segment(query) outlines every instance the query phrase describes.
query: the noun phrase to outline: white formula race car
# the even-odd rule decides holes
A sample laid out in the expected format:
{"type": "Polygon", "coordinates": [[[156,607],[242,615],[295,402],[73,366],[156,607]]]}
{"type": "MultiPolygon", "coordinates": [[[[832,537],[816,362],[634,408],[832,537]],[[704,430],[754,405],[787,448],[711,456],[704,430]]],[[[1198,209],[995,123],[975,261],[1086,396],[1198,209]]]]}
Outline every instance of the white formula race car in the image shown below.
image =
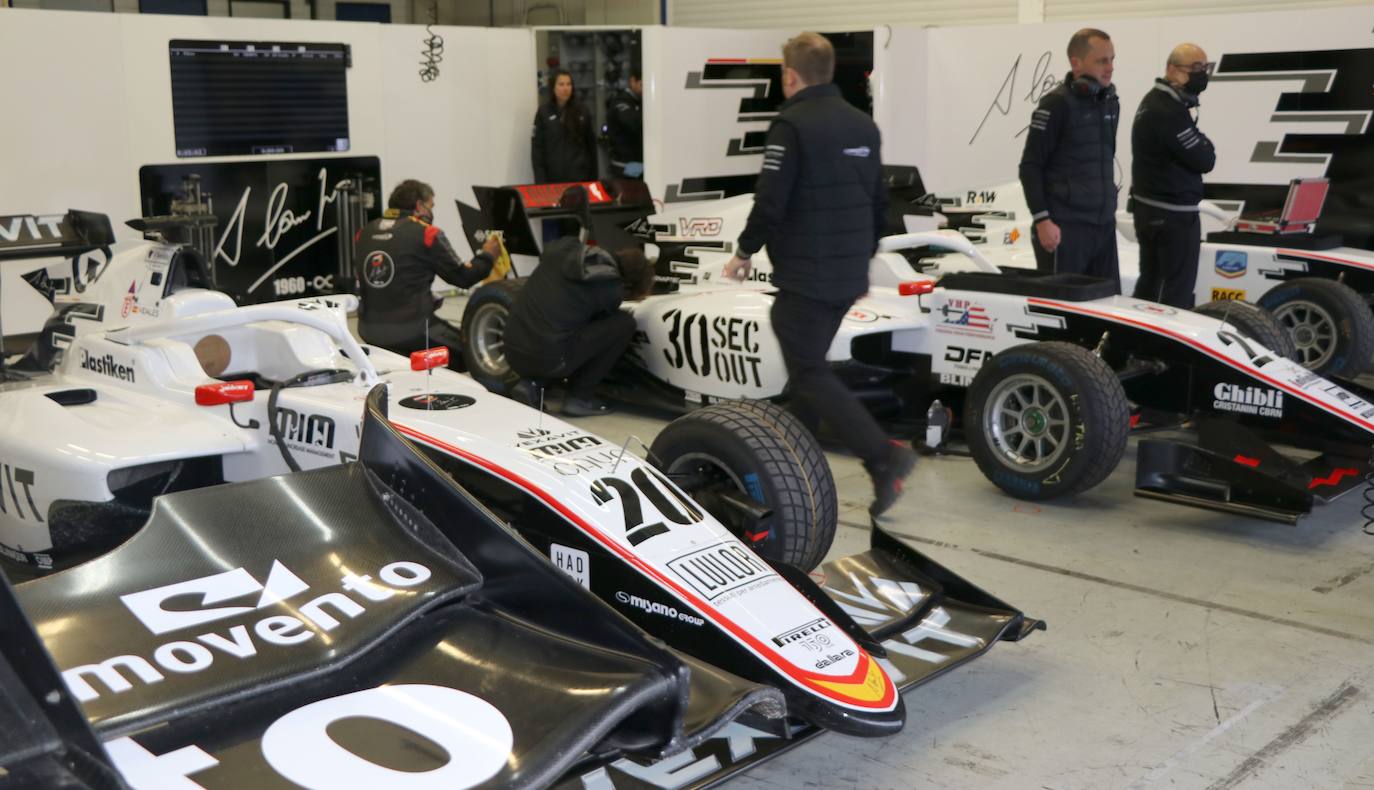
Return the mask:
{"type": "MultiPolygon", "coordinates": [[[[1352,378],[1374,366],[1374,319],[1369,300],[1374,297],[1374,252],[1341,246],[1338,238],[1306,235],[1270,235],[1235,231],[1237,216],[1207,201],[1200,204],[1204,230],[1194,291],[1197,305],[1219,300],[1240,300],[1255,303],[1272,313],[1292,339],[1299,363],[1320,373],[1352,378]]],[[[1029,214],[1019,182],[1011,182],[989,190],[937,196],[934,201],[951,225],[965,233],[994,265],[1034,269],[1036,264],[1031,244],[1029,214]]],[[[1122,210],[1117,213],[1117,240],[1122,292],[1132,294],[1141,271],[1132,215],[1122,210]]]]}
{"type": "MultiPolygon", "coordinates": [[[[809,578],[834,537],[835,485],[817,445],[785,412],[765,403],[723,403],[665,428],[653,445],[657,466],[603,438],[484,390],[468,377],[444,369],[444,348],[403,357],[357,343],[344,322],[353,297],[305,299],[246,307],[187,281],[198,262],[191,248],[155,242],[116,256],[101,276],[117,300],[58,315],[17,381],[0,386],[0,538],[6,571],[35,577],[15,590],[65,685],[27,691],[52,707],[75,700],[125,779],[135,786],[280,786],[390,785],[384,777],[424,773],[443,786],[540,786],[632,756],[650,760],[698,748],[742,716],[780,742],[699,775],[708,784],[784,747],[783,738],[830,730],[865,736],[891,734],[905,721],[899,692],[1040,625],[875,528],[873,550],[824,567],[826,589],[809,578]],[[348,734],[331,724],[358,713],[384,722],[348,734]]],[[[43,254],[78,253],[93,243],[69,217],[43,254]]],[[[4,643],[34,657],[11,613],[4,643]]]]}
{"type": "MultiPolygon", "coordinates": [[[[1204,427],[1198,446],[1147,440],[1139,457],[1138,494],[1293,522],[1319,498],[1339,495],[1359,482],[1374,432],[1374,400],[1355,385],[1327,380],[1269,349],[1285,347],[1287,338],[1272,317],[1245,302],[1216,303],[1193,313],[1114,294],[1115,285],[1085,277],[999,270],[957,231],[942,230],[888,236],[870,265],[870,292],[854,304],[828,354],[835,371],[882,417],[901,428],[922,419],[933,399],[964,403],[963,431],[979,467],[992,482],[1014,497],[1045,499],[1082,492],[1103,480],[1121,459],[1132,420],[1129,402],[1153,414],[1185,415],[1204,427]],[[1308,443],[1321,454],[1299,465],[1272,449],[1273,444],[1308,443]],[[941,248],[953,253],[916,267],[908,258],[912,250],[941,248]]],[[[720,275],[752,205],[749,196],[678,205],[635,226],[658,248],[659,287],[653,295],[631,306],[640,328],[609,395],[680,410],[735,398],[786,400],[788,380],[769,318],[773,289],[766,250],[756,257],[748,282],[727,281],[720,275]]],[[[464,316],[465,350],[471,373],[494,391],[504,391],[515,380],[501,353],[500,329],[521,282],[509,279],[477,290],[469,300],[464,316]]]]}

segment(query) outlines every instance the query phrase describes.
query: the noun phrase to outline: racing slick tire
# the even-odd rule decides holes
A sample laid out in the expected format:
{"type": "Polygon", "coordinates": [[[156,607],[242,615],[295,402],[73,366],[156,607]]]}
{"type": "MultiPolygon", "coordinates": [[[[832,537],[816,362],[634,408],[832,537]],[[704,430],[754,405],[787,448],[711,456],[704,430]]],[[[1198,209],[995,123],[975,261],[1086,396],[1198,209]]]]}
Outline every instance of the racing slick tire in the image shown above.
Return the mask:
{"type": "Polygon", "coordinates": [[[1299,361],[1297,350],[1292,336],[1271,312],[1255,304],[1238,300],[1215,300],[1194,308],[1194,312],[1227,322],[1235,327],[1244,336],[1292,361],[1299,361]]]}
{"type": "Polygon", "coordinates": [[[975,375],[965,403],[965,433],[972,455],[983,474],[1006,493],[1024,500],[1043,500],[1081,493],[1103,481],[1118,464],[1125,450],[1130,418],[1128,402],[1119,379],[1107,364],[1085,348],[1065,342],[1042,342],[1017,346],[994,355],[975,375]]]}
{"type": "Polygon", "coordinates": [[[1344,283],[1318,278],[1300,278],[1282,283],[1262,296],[1258,303],[1271,312],[1293,339],[1297,352],[1295,361],[1324,376],[1335,375],[1351,379],[1369,369],[1374,352],[1374,315],[1359,294],[1344,283]]]}
{"type": "Polygon", "coordinates": [[[462,346],[461,351],[463,360],[469,374],[489,391],[498,394],[506,395],[519,380],[519,376],[512,370],[504,354],[504,331],[514,300],[523,287],[525,280],[518,278],[493,281],[471,292],[464,310],[461,324],[462,346]]]}
{"type": "Polygon", "coordinates": [[[711,404],[675,419],[659,433],[650,450],[651,459],[698,502],[763,557],[809,571],[819,565],[831,547],[837,527],[837,493],[833,476],[819,443],[792,413],[768,401],[737,400],[711,404]],[[770,512],[755,523],[741,519],[742,509],[723,498],[722,494],[750,502],[770,512]]]}

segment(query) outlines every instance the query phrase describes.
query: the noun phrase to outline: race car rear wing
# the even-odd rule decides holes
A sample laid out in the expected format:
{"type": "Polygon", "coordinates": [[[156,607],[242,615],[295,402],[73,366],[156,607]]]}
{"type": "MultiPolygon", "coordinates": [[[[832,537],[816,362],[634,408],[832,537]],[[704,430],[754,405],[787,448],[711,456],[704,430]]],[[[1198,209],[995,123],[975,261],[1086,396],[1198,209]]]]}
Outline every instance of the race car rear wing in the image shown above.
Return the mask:
{"type": "Polygon", "coordinates": [[[22,215],[0,216],[0,261],[52,257],[72,258],[85,253],[107,248],[115,242],[114,231],[107,214],[70,209],[63,215],[22,215]]]}

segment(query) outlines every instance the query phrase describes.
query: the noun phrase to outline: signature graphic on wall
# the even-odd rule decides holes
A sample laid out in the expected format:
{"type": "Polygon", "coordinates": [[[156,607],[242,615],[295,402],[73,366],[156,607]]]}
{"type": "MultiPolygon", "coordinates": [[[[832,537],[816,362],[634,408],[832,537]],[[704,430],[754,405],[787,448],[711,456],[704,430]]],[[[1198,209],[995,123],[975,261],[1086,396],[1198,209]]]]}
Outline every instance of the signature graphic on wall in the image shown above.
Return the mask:
{"type": "MultiPolygon", "coordinates": [[[[343,205],[335,188],[343,178],[376,185],[380,179],[380,166],[377,157],[340,158],[144,166],[139,173],[144,213],[165,214],[185,175],[199,175],[203,192],[210,194],[213,211],[219,220],[210,261],[217,287],[243,303],[335,293],[346,284],[337,281],[341,268],[336,209],[343,205]]],[[[374,194],[373,205],[380,205],[379,197],[374,194]]]]}
{"type": "MultiPolygon", "coordinates": [[[[987,110],[967,143],[972,146],[994,113],[1004,117],[1010,115],[1018,103],[1034,108],[1042,97],[1059,85],[1062,80],[1051,71],[1052,53],[1046,50],[1037,59],[1027,78],[1021,76],[1022,54],[1017,55],[987,110]],[[1029,80],[1018,82],[1018,78],[1029,80]],[[1022,94],[1021,88],[1027,88],[1022,94]]],[[[1012,137],[1019,138],[1029,127],[1028,123],[1020,128],[1012,137]]],[[[1028,119],[1030,115],[1028,108],[1025,114],[1028,119]]]]}

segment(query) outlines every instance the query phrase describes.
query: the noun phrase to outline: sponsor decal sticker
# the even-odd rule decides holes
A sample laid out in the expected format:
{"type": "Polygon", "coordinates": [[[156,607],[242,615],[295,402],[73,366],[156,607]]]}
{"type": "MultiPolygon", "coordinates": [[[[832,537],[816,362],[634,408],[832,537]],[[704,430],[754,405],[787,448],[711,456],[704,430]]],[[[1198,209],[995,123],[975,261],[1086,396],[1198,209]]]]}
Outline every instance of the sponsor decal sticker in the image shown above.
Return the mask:
{"type": "Polygon", "coordinates": [[[683,237],[712,237],[720,235],[723,225],[723,219],[718,217],[709,217],[705,218],[696,218],[684,219],[681,223],[680,232],[683,237]]]}
{"type": "Polygon", "coordinates": [[[722,315],[712,316],[702,313],[683,314],[678,308],[663,313],[662,321],[668,325],[668,341],[671,347],[662,349],[666,362],[676,370],[686,369],[701,378],[713,378],[723,383],[761,388],[760,366],[762,362],[760,341],[761,327],[757,320],[722,315]]]}
{"type": "Polygon", "coordinates": [[[550,545],[549,553],[554,565],[585,588],[590,590],[589,556],[587,552],[554,543],[550,545]]]}
{"type": "Polygon", "coordinates": [[[821,632],[833,626],[829,620],[822,618],[818,618],[771,638],[772,642],[779,647],[785,647],[790,644],[799,643],[807,645],[809,649],[820,649],[811,645],[829,646],[831,642],[828,637],[824,636],[821,632]]]}
{"type": "Polygon", "coordinates": [[[312,641],[318,635],[341,628],[371,607],[394,596],[402,590],[421,585],[433,575],[428,567],[408,560],[389,563],[377,571],[377,582],[370,575],[342,574],[338,592],[328,592],[308,600],[300,600],[312,587],[278,560],[273,560],[265,581],[261,581],[241,566],[215,574],[119,596],[121,601],[145,628],[159,636],[228,619],[251,618],[290,600],[289,614],[276,614],[214,630],[165,643],[151,651],[152,660],[136,654],[121,655],[62,670],[62,676],[73,695],[82,702],[129,691],[139,682],[146,684],[161,682],[171,676],[191,675],[208,669],[219,658],[249,659],[259,654],[259,646],[293,646],[312,641]]]}
{"type": "Polygon", "coordinates": [[[1138,311],[1150,314],[1159,315],[1176,315],[1178,311],[1173,308],[1160,304],[1144,302],[1137,302],[1131,306],[1138,311]]]}
{"type": "Polygon", "coordinates": [[[127,317],[131,312],[137,312],[137,292],[136,281],[133,281],[123,299],[121,311],[121,317],[127,317]]]}
{"type": "Polygon", "coordinates": [[[1220,300],[1237,300],[1244,301],[1246,298],[1246,291],[1242,289],[1235,289],[1215,288],[1211,288],[1211,299],[1215,301],[1220,300]]]}
{"type": "Polygon", "coordinates": [[[617,601],[624,605],[638,609],[650,614],[660,615],[692,625],[699,626],[703,624],[704,620],[687,612],[681,612],[674,607],[646,599],[639,596],[622,591],[618,591],[615,596],[617,601]]]}
{"type": "Polygon", "coordinates": [[[860,308],[853,308],[845,315],[845,320],[864,323],[869,323],[876,322],[878,318],[877,314],[871,311],[860,308]]]}
{"type": "Polygon", "coordinates": [[[1256,386],[1247,386],[1225,383],[1217,383],[1214,388],[1214,409],[1236,413],[1278,418],[1283,416],[1283,393],[1269,388],[1256,386]]]}
{"type": "Polygon", "coordinates": [[[374,251],[368,255],[364,263],[363,276],[370,287],[379,289],[387,287],[392,282],[395,272],[395,264],[390,255],[384,251],[374,251]]]}
{"type": "Polygon", "coordinates": [[[517,431],[514,447],[526,451],[537,460],[552,468],[557,473],[564,476],[577,476],[586,472],[613,468],[620,453],[617,448],[607,446],[603,440],[580,430],[557,432],[538,427],[531,427],[517,431]]]}
{"type": "Polygon", "coordinates": [[[279,407],[277,411],[278,430],[283,440],[293,449],[303,450],[310,454],[326,458],[331,458],[335,440],[336,427],[334,419],[322,415],[302,413],[289,408],[279,407]]]}
{"type": "Polygon", "coordinates": [[[0,462],[0,514],[12,515],[22,520],[27,520],[25,504],[27,502],[27,510],[37,523],[44,523],[44,519],[36,506],[32,489],[36,482],[35,471],[0,462]],[[10,504],[5,503],[7,497],[10,504]]]}
{"type": "Polygon", "coordinates": [[[1214,267],[1215,272],[1219,275],[1226,278],[1238,278],[1246,273],[1248,261],[1248,254],[1242,251],[1228,250],[1221,250],[1216,252],[1214,267]]]}
{"type": "Polygon", "coordinates": [[[966,299],[952,298],[935,311],[942,318],[935,330],[945,333],[990,337],[993,333],[993,322],[985,308],[966,299]]]}
{"type": "Polygon", "coordinates": [[[450,393],[428,393],[408,397],[398,402],[403,407],[419,410],[436,411],[454,410],[468,407],[476,403],[475,399],[465,395],[450,393]]]}
{"type": "Polygon", "coordinates": [[[136,381],[135,369],[131,362],[127,365],[117,361],[112,354],[106,354],[101,357],[92,357],[84,347],[81,351],[80,368],[87,370],[122,381],[133,383],[136,381]]]}
{"type": "Polygon", "coordinates": [[[691,552],[668,563],[669,569],[692,589],[706,599],[713,601],[726,594],[764,579],[777,578],[772,571],[762,560],[739,544],[731,543],[720,543],[691,552]]]}

